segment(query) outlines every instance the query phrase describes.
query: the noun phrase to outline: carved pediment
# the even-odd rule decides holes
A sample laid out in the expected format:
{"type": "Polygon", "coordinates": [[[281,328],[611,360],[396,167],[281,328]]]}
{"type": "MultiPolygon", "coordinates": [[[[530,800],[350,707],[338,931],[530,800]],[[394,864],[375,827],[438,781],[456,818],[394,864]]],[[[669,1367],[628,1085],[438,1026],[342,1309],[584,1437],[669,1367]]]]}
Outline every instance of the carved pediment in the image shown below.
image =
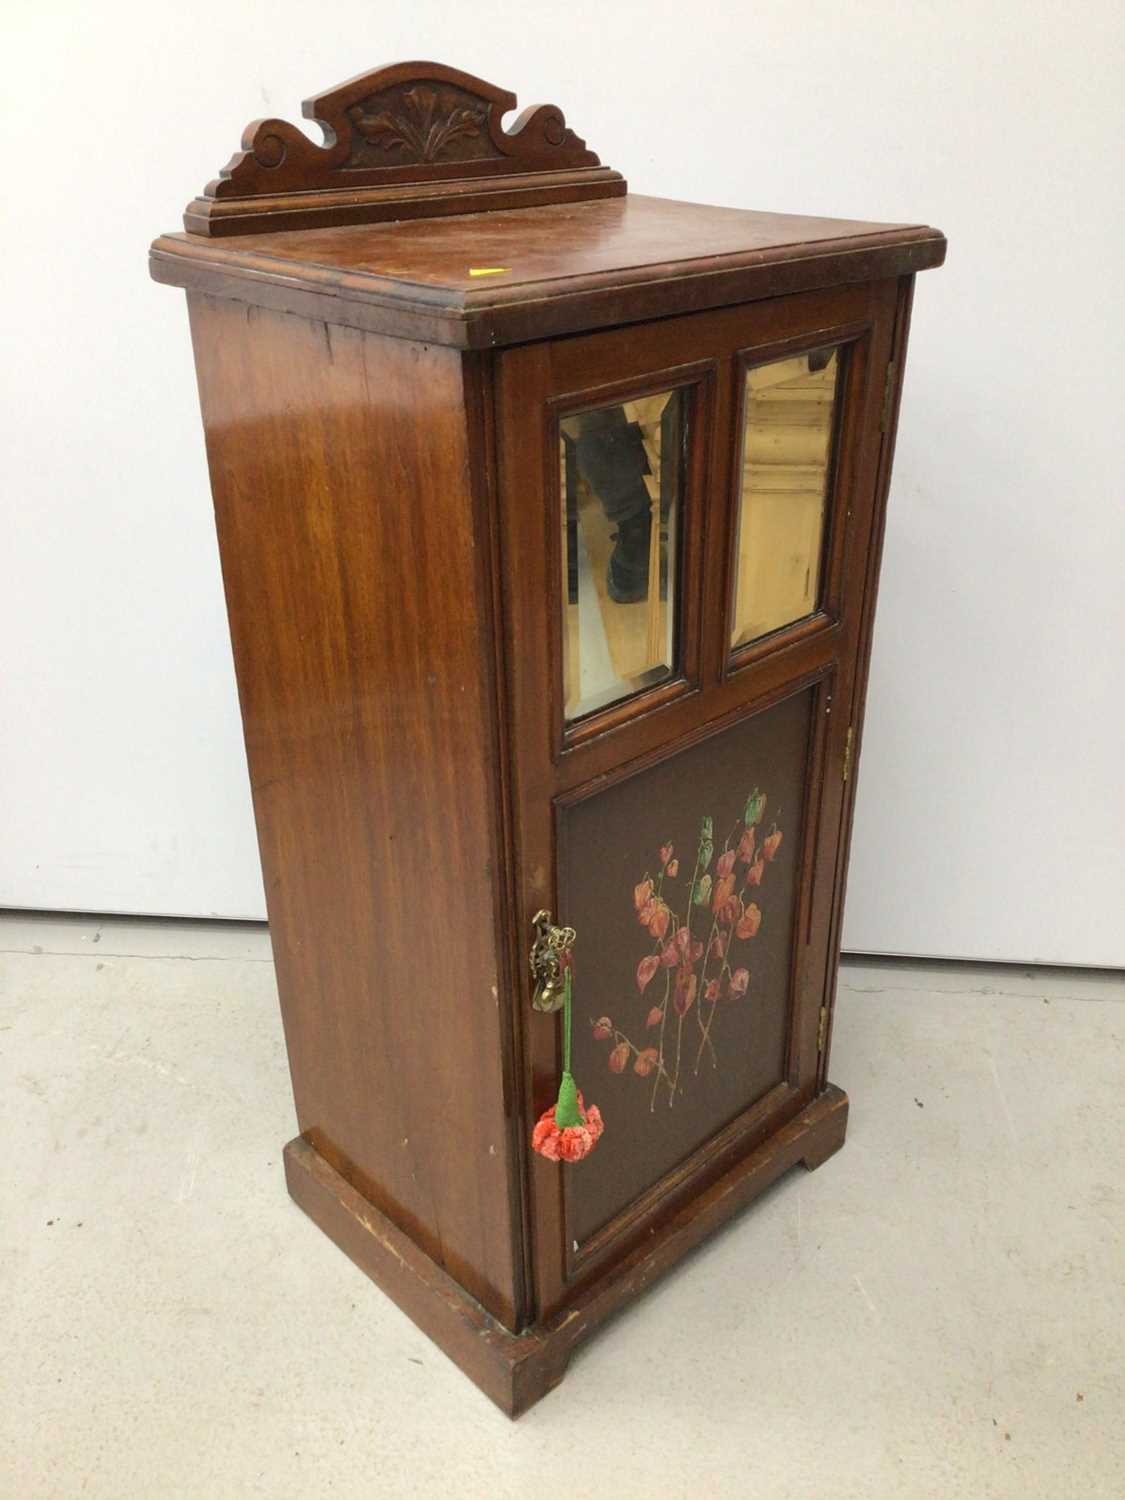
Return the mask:
{"type": "Polygon", "coordinates": [[[318,146],[293,124],[275,119],[254,121],[243,134],[242,148],[188,209],[184,220],[189,231],[214,235],[456,212],[506,206],[505,197],[521,202],[565,201],[622,194],[626,186],[566,125],[563,113],[552,104],[527,108],[507,131],[502,117],[516,107],[516,95],[442,64],[411,61],[376,69],[304,102],[303,115],[319,124],[325,140],[318,146]]]}

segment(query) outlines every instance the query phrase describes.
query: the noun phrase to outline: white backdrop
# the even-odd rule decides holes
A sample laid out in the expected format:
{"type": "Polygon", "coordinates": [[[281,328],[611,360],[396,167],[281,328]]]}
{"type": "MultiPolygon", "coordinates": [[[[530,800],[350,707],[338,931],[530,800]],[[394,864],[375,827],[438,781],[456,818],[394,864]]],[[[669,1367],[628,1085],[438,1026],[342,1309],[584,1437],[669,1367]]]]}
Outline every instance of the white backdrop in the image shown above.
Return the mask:
{"type": "Polygon", "coordinates": [[[936,223],[950,238],[949,266],[919,279],[876,639],[845,939],[854,950],[1125,965],[1122,775],[1125,632],[1125,524],[1121,454],[1124,54],[1120,0],[1041,6],[1029,0],[756,4],[422,3],[391,9],[345,0],[195,1],[189,6],[9,0],[5,10],[5,382],[0,905],[260,918],[264,912],[182,295],[147,281],[145,249],[230,155],[250,117],[299,117],[299,101],[375,63],[432,56],[565,110],[572,125],[639,191],[770,210],[936,223]]]}

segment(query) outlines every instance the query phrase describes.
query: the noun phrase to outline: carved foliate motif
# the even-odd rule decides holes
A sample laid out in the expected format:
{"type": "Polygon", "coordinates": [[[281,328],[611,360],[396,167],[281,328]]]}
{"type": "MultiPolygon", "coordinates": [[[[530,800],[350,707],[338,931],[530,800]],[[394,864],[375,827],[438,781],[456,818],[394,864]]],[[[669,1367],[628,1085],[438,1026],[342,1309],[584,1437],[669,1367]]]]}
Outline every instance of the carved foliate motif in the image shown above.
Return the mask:
{"type": "Polygon", "coordinates": [[[355,132],[345,166],[349,168],[395,164],[428,164],[442,159],[463,160],[478,159],[496,154],[487,134],[488,106],[461,89],[420,84],[373,94],[346,110],[355,132]]]}

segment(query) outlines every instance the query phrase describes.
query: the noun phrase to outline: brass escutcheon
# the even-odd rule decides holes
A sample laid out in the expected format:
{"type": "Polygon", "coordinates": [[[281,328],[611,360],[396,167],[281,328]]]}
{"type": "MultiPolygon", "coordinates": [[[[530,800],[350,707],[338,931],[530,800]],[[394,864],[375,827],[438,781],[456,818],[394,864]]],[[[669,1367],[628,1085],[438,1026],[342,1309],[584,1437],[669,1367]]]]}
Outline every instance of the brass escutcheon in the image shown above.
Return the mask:
{"type": "Polygon", "coordinates": [[[535,937],[530,950],[530,968],[535,984],[532,1000],[532,1007],[541,1012],[554,1012],[562,1007],[564,999],[564,971],[570,961],[570,952],[577,935],[572,927],[553,926],[550,911],[540,910],[533,919],[535,937]]]}

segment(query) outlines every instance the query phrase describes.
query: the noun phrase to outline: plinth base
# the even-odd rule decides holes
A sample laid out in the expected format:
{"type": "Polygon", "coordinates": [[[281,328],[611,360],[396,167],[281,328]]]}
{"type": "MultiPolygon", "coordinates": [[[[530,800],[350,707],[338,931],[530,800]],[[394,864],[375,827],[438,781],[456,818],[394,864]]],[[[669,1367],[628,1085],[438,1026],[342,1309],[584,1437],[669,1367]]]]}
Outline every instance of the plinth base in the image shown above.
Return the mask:
{"type": "Polygon", "coordinates": [[[320,1227],[507,1415],[516,1418],[561,1381],[572,1351],[598,1327],[798,1161],[813,1170],[844,1144],[848,1107],[847,1095],[830,1084],[807,1108],[672,1217],[631,1254],[587,1287],[558,1316],[515,1334],[501,1325],[409,1238],[351,1187],[302,1137],[285,1146],[286,1179],[291,1196],[320,1227]]]}

